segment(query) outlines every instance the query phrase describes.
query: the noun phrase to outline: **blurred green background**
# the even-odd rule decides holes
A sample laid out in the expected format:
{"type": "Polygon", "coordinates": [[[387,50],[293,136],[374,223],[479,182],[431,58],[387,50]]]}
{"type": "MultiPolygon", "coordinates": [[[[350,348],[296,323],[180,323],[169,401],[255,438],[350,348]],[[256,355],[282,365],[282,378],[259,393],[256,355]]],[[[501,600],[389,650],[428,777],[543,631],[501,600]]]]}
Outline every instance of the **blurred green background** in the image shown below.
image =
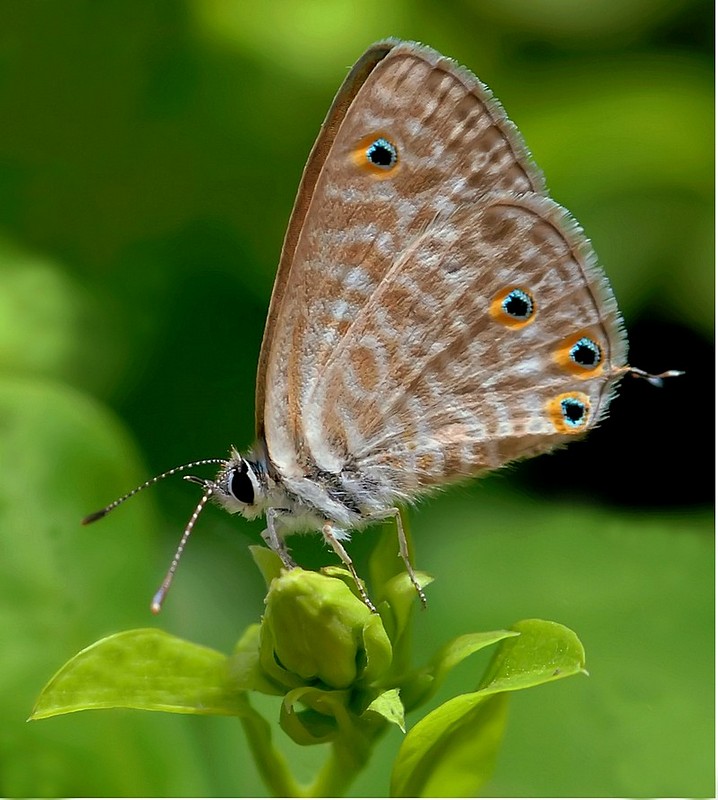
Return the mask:
{"type": "MultiPolygon", "coordinates": [[[[264,793],[236,721],[123,712],[95,712],[25,724],[39,689],[66,659],[104,634],[157,624],[173,633],[225,651],[262,611],[263,585],[246,549],[262,528],[209,509],[198,525],[161,618],[151,618],[149,604],[198,495],[190,485],[169,481],[90,529],[78,526],[81,517],[164,468],[252,443],[255,363],[283,233],[306,157],[333,95],[351,64],[372,41],[391,35],[423,41],[468,66],[491,86],[523,133],[557,200],[571,209],[593,240],[626,317],[633,364],[649,370],[684,368],[688,375],[659,389],[628,379],[605,424],[581,443],[450,492],[411,511],[418,566],[435,575],[427,612],[417,615],[417,660],[425,658],[453,634],[504,627],[525,616],[553,619],[574,628],[586,646],[590,675],[513,697],[507,740],[487,794],[499,796],[713,796],[714,786],[713,347],[713,5],[705,0],[453,0],[449,2],[296,0],[64,1],[0,2],[0,537],[0,622],[3,644],[0,794],[7,796],[160,795],[254,795],[264,793]]],[[[372,768],[354,787],[356,794],[385,795],[399,732],[388,736],[372,768]]],[[[334,562],[315,536],[294,542],[296,559],[308,566],[334,562]]],[[[475,687],[481,663],[463,664],[440,698],[475,687]]],[[[378,534],[369,530],[355,538],[351,549],[361,563],[378,534]]],[[[317,754],[293,748],[309,774],[317,754]]]]}

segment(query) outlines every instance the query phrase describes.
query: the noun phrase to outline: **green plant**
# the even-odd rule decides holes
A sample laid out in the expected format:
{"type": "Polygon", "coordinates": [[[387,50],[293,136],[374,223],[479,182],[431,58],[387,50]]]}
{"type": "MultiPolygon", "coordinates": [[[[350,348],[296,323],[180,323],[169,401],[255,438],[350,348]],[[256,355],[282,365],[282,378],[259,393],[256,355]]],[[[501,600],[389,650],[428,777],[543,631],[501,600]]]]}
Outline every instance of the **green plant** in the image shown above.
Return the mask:
{"type": "MultiPolygon", "coordinates": [[[[247,627],[230,656],[176,637],[156,628],[130,630],[104,638],[78,653],[57,672],[41,693],[31,718],[40,719],[87,709],[128,708],[177,713],[234,716],[241,722],[255,761],[269,791],[276,796],[335,796],[345,793],[354,777],[369,761],[373,746],[392,724],[406,731],[405,716],[430,701],[451,669],[476,651],[497,644],[492,660],[475,690],[453,697],[427,713],[409,728],[395,759],[391,777],[391,796],[472,795],[489,779],[505,728],[508,693],[583,672],[584,650],[574,633],[558,623],[526,619],[505,630],[461,635],[443,646],[426,666],[415,668],[410,665],[411,613],[416,590],[389,551],[394,538],[386,534],[372,555],[370,570],[378,614],[372,614],[359,598],[351,575],[341,568],[327,568],[321,573],[283,569],[275,553],[258,546],[251,551],[267,583],[266,609],[261,622],[247,627]],[[303,746],[329,744],[327,759],[310,785],[299,785],[287,760],[275,746],[270,724],[250,703],[253,692],[281,697],[279,725],[293,741],[303,746]]],[[[427,574],[418,574],[422,586],[432,581],[427,574]]]]}

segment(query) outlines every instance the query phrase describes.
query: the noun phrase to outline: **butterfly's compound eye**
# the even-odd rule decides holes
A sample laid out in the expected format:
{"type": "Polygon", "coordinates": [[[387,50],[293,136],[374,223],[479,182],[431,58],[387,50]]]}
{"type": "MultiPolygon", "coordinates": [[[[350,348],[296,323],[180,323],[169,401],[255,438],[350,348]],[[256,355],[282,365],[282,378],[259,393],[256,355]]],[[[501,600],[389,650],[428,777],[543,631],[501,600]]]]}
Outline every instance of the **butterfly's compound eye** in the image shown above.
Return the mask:
{"type": "Polygon", "coordinates": [[[239,466],[233,470],[228,480],[227,486],[230,493],[237,501],[246,505],[253,505],[255,498],[254,486],[249,473],[249,467],[246,461],[242,460],[239,466]]]}

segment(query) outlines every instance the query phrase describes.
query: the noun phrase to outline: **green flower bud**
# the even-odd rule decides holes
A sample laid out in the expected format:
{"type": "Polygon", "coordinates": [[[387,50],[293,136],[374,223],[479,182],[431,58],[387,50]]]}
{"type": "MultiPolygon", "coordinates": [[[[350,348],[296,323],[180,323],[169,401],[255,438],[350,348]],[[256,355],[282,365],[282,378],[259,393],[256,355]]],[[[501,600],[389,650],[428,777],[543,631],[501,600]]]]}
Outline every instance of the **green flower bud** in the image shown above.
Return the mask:
{"type": "Polygon", "coordinates": [[[283,573],[271,583],[266,600],[266,611],[261,625],[260,662],[263,670],[276,681],[291,688],[320,682],[333,689],[345,689],[358,682],[376,680],[391,664],[391,644],[378,616],[371,613],[367,607],[351,590],[343,580],[296,568],[283,573]]]}

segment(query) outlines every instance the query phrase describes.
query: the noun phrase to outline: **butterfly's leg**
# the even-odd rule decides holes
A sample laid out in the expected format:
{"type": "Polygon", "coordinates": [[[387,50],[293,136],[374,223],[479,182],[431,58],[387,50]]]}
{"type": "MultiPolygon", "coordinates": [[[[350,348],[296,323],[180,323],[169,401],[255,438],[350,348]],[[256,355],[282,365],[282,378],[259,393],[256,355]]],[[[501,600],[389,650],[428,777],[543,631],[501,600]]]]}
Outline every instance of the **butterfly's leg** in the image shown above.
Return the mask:
{"type": "Polygon", "coordinates": [[[412,564],[410,558],[407,541],[402,521],[400,510],[396,507],[383,512],[379,515],[373,516],[372,519],[377,521],[383,519],[393,518],[396,524],[399,547],[399,554],[404,563],[406,570],[424,608],[428,607],[426,596],[417,578],[412,564]]]}
{"type": "Polygon", "coordinates": [[[354,579],[362,599],[367,606],[373,613],[377,613],[376,609],[369,598],[363,585],[356,571],[352,560],[348,553],[339,540],[331,523],[325,523],[322,528],[322,533],[325,540],[332,548],[352,575],[354,579]]]}
{"type": "Polygon", "coordinates": [[[284,539],[280,537],[277,531],[276,518],[281,515],[284,509],[269,508],[266,513],[267,528],[262,533],[262,538],[272,551],[278,555],[286,569],[292,569],[297,566],[290,556],[284,539]]]}

